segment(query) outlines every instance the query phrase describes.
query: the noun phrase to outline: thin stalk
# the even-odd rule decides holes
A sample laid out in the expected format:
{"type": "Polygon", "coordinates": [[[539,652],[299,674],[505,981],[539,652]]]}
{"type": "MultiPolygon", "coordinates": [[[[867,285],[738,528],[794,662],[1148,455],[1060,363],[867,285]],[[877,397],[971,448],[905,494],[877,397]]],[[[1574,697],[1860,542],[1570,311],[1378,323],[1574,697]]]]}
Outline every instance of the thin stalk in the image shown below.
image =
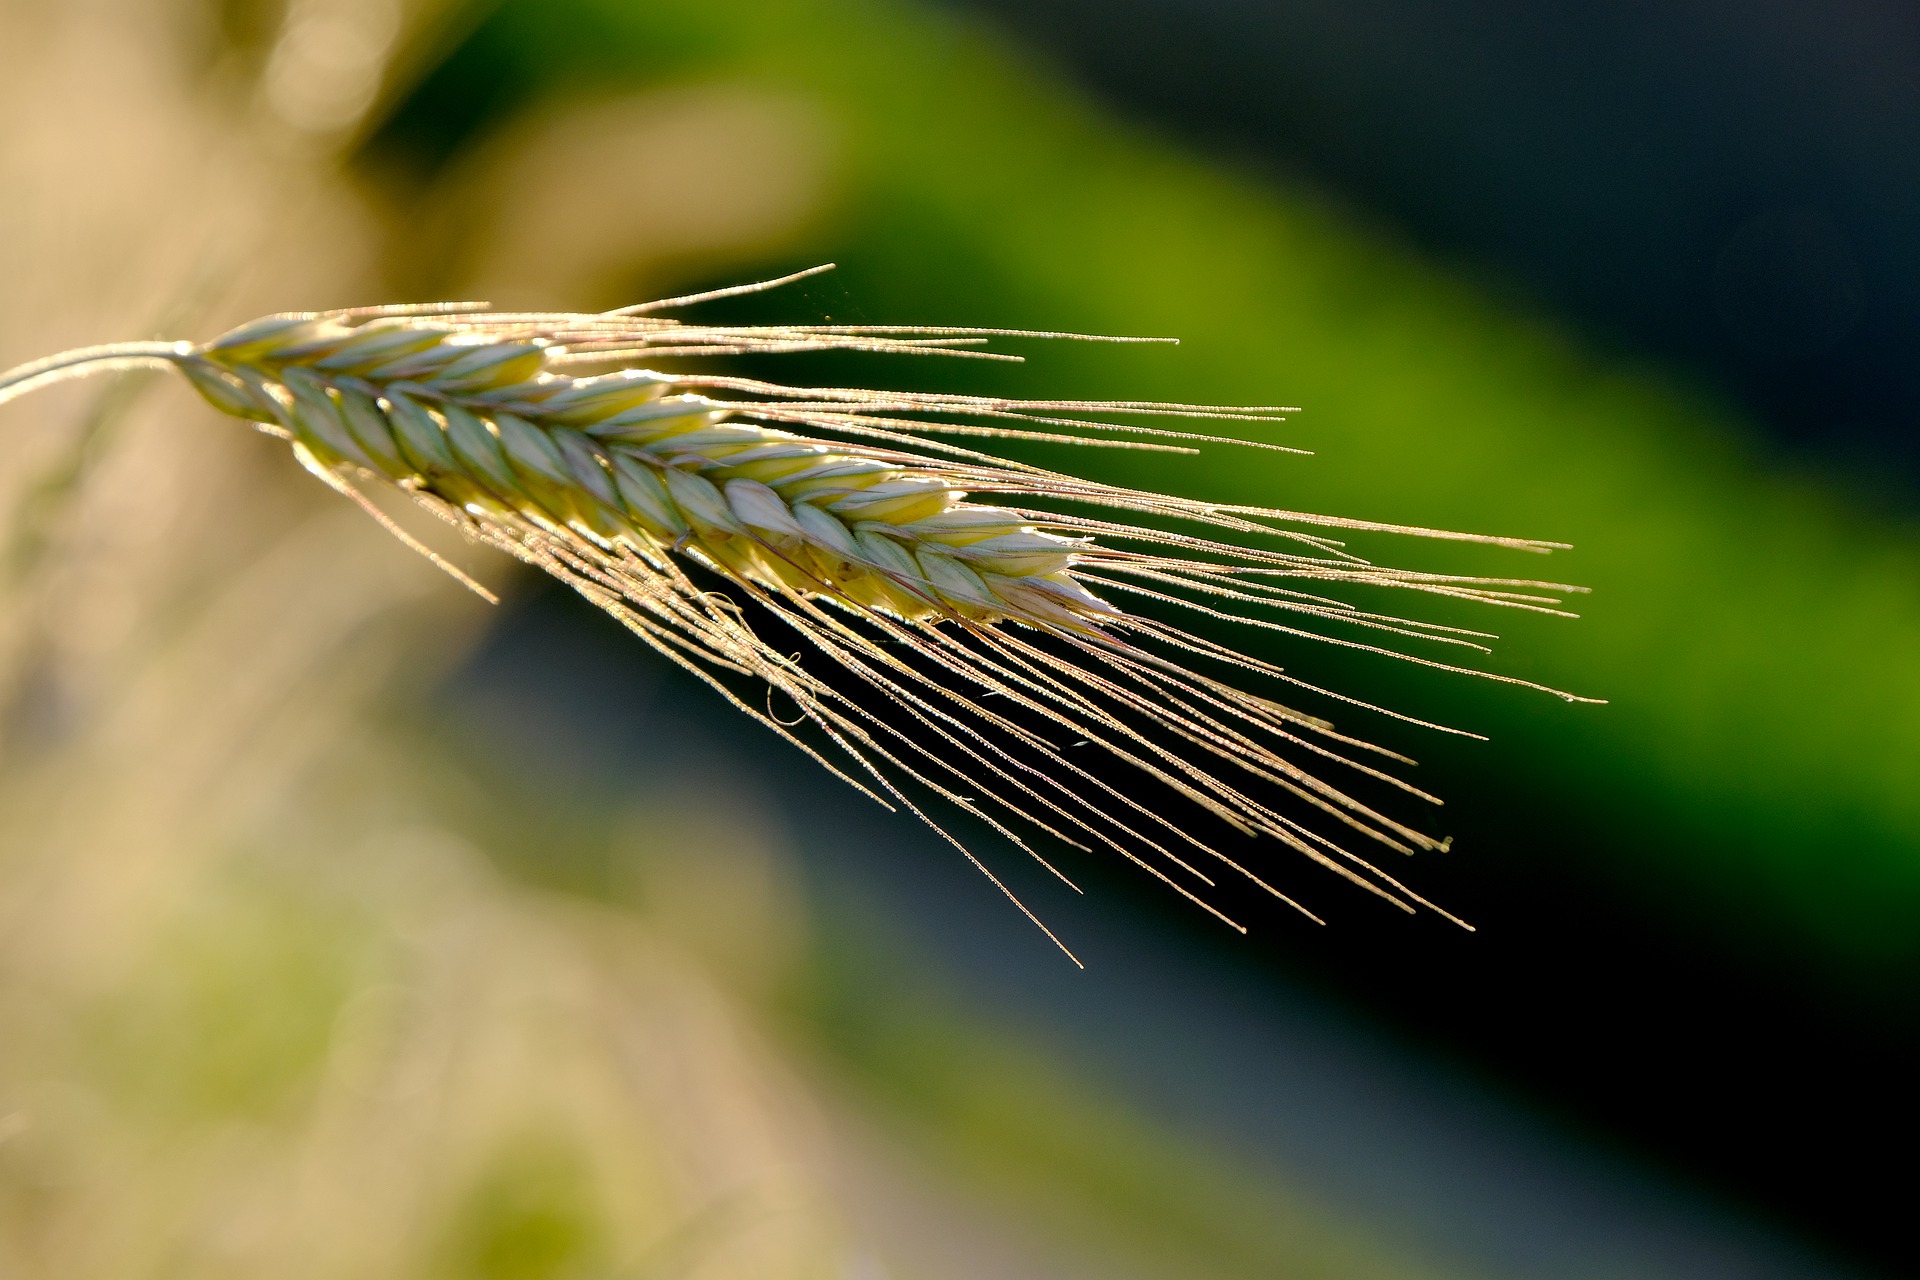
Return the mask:
{"type": "Polygon", "coordinates": [[[111,344],[77,349],[18,366],[0,375],[0,406],[28,392],[69,379],[134,368],[168,368],[193,352],[193,344],[183,341],[146,341],[111,344]]]}

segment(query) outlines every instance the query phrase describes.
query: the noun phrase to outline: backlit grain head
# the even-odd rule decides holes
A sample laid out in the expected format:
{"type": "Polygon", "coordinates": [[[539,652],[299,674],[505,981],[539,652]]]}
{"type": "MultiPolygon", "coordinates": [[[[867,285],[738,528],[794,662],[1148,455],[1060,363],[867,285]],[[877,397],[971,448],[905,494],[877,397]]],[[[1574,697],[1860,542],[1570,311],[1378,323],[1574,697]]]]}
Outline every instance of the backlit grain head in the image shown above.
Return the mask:
{"type": "Polygon", "coordinates": [[[0,375],[0,401],[46,382],[114,366],[158,364],[179,370],[214,407],[287,439],[304,466],[478,591],[476,584],[398,529],[369,495],[399,492],[468,534],[564,581],[735,706],[883,804],[906,807],[958,846],[922,803],[933,793],[1044,861],[1031,836],[1118,853],[1204,907],[1219,866],[1267,886],[1224,839],[1263,835],[1407,910],[1425,901],[1322,829],[1329,822],[1401,853],[1442,844],[1321,778],[1331,767],[1432,800],[1367,759],[1401,760],[1261,691],[1303,683],[1280,666],[1185,628],[1183,614],[1460,669],[1401,648],[1411,643],[1478,648],[1485,635],[1367,610],[1342,597],[1350,587],[1379,588],[1553,614],[1570,586],[1397,570],[1358,558],[1336,539],[1348,529],[1474,541],[1541,553],[1553,544],[1391,526],[1123,488],[997,456],[977,446],[1005,439],[1189,452],[1207,438],[1165,426],[1170,418],[1273,422],[1286,410],[1135,402],[1051,401],[783,385],[743,377],[647,368],[713,355],[838,350],[990,357],[980,346],[1003,331],[885,326],[701,326],[661,314],[707,295],[600,313],[500,313],[476,304],[371,308],[265,317],[204,344],[153,343],[86,349],[0,375]],[[1091,747],[1158,784],[1144,792],[1087,763],[1091,747]],[[813,665],[760,633],[770,621],[790,628],[817,657],[813,665]]]}

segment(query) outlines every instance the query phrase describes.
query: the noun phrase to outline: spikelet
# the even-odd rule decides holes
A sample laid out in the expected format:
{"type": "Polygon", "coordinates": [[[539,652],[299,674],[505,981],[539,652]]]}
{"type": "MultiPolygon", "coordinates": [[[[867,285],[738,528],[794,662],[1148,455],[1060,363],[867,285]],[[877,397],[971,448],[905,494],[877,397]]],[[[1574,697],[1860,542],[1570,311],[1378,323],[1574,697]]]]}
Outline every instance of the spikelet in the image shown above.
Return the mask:
{"type": "Polygon", "coordinates": [[[1120,488],[993,456],[954,442],[973,435],[1191,452],[1192,433],[1090,419],[1196,417],[1267,422],[1285,410],[1131,402],[1037,401],[780,385],[737,377],[651,371],[638,362],[725,354],[832,350],[975,355],[996,330],[889,327],[707,327],[656,314],[743,288],[597,314],[501,314],[478,304],[374,308],[269,316],[203,345],[152,342],[74,351],[0,376],[0,403],[37,385],[106,368],[156,364],[178,369],[213,406],[290,441],[301,464],[482,595],[486,591],[400,530],[364,492],[388,485],[471,536],[560,578],[738,708],[880,803],[908,808],[1007,889],[902,787],[910,778],[1045,862],[1021,831],[1118,853],[1231,925],[1204,897],[1211,862],[1273,889],[1193,828],[1196,815],[1115,784],[1068,754],[1090,744],[1127,763],[1233,832],[1269,837],[1406,910],[1430,903],[1305,821],[1312,809],[1397,852],[1443,847],[1318,777],[1331,763],[1433,799],[1354,756],[1395,756],[1223,678],[1234,674],[1311,688],[1277,666],[1183,629],[1159,614],[1188,612],[1382,653],[1368,636],[1473,645],[1485,635],[1367,612],[1326,593],[1345,585],[1383,587],[1553,614],[1566,585],[1401,571],[1361,561],[1317,529],[1395,532],[1545,551],[1556,544],[1381,525],[1120,488]],[[832,684],[754,631],[736,594],[788,625],[843,678],[832,684]],[[728,677],[756,679],[799,710],[791,723],[755,706],[728,677]],[[1154,615],[1123,608],[1116,599],[1153,600],[1154,615]],[[699,571],[724,579],[732,595],[701,586],[699,571]]]}

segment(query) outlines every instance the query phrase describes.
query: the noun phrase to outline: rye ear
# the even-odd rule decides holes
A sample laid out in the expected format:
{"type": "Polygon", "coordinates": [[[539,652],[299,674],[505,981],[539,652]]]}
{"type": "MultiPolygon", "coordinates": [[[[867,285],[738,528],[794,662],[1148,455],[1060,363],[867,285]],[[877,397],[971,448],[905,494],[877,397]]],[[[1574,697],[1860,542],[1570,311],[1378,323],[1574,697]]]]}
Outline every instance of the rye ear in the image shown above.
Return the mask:
{"type": "Polygon", "coordinates": [[[1329,764],[1437,802],[1357,755],[1405,761],[1240,684],[1305,685],[1279,666],[1184,629],[1175,619],[1197,615],[1537,689],[1397,647],[1413,643],[1484,651],[1487,635],[1364,610],[1335,594],[1349,588],[1382,588],[1561,616],[1566,584],[1430,574],[1374,565],[1346,551],[1329,531],[1366,530],[1547,552],[1558,544],[1385,525],[1124,488],[999,457],[954,439],[1041,441],[1190,453],[1201,443],[1244,444],[1159,424],[1184,418],[1270,425],[1289,410],[1125,401],[1045,401],[781,384],[638,367],[650,359],[827,350],[1000,359],[981,344],[1014,331],[904,326],[697,326],[657,313],[762,285],[596,313],[497,313],[477,304],[381,307],[266,317],[207,343],[137,343],[77,350],[0,374],[0,401],[61,379],[128,367],[174,367],[216,408],[290,440],[303,464],[476,591],[482,589],[386,520],[365,490],[391,488],[488,544],[563,580],[744,712],[883,804],[908,808],[1001,884],[902,787],[912,780],[1046,862],[1030,835],[1118,854],[1238,929],[1202,896],[1222,866],[1276,893],[1220,836],[1266,836],[1405,910],[1432,905],[1319,829],[1330,822],[1401,853],[1444,845],[1321,779],[1329,764]],[[736,602],[689,574],[713,574],[795,633],[825,661],[823,674],[761,637],[736,602]],[[1086,768],[1081,745],[1103,751],[1156,784],[1143,793],[1086,768]],[[784,694],[801,718],[783,723],[731,682],[741,676],[784,694]],[[1218,829],[1197,834],[1195,809],[1218,829]]]}

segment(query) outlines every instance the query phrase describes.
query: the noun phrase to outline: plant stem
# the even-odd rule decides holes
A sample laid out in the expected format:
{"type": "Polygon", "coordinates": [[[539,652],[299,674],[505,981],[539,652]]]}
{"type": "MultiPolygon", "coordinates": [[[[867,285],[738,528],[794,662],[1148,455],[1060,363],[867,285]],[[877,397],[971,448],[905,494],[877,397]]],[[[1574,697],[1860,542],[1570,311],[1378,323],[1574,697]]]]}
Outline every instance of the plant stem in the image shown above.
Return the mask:
{"type": "Polygon", "coordinates": [[[0,405],[28,392],[68,379],[133,368],[169,367],[192,351],[192,344],[184,342],[149,341],[120,343],[77,349],[18,366],[0,374],[0,405]]]}

